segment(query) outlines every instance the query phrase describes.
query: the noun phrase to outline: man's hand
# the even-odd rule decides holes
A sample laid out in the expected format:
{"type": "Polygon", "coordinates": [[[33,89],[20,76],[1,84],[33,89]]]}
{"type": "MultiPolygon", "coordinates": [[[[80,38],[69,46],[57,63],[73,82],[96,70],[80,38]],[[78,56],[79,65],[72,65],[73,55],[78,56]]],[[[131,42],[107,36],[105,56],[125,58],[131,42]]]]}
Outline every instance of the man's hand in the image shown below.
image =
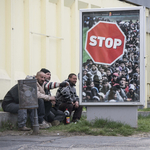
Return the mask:
{"type": "Polygon", "coordinates": [[[63,87],[69,86],[69,82],[65,81],[61,83],[59,83],[61,84],[58,86],[63,87]]]}
{"type": "Polygon", "coordinates": [[[55,96],[50,96],[50,101],[56,101],[56,100],[55,96]]]}
{"type": "Polygon", "coordinates": [[[53,106],[56,104],[56,101],[52,100],[51,102],[53,106]]]}
{"type": "Polygon", "coordinates": [[[79,102],[77,101],[74,103],[73,104],[75,107],[76,108],[80,107],[79,106],[79,102]]]}

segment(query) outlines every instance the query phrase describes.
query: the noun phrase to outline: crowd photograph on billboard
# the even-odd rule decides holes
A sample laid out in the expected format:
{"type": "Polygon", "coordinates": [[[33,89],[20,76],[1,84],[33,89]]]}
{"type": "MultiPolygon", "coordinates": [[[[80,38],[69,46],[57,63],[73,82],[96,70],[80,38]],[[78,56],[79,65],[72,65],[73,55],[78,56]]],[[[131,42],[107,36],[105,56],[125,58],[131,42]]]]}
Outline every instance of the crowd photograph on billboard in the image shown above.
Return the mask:
{"type": "Polygon", "coordinates": [[[82,103],[96,103],[119,102],[123,103],[130,102],[140,102],[140,55],[141,51],[140,38],[140,10],[136,9],[126,10],[114,10],[113,11],[109,10],[101,11],[93,11],[87,12],[83,11],[81,14],[82,22],[82,44],[80,68],[81,72],[80,78],[80,83],[82,86],[80,90],[82,94],[81,95],[82,103]]]}

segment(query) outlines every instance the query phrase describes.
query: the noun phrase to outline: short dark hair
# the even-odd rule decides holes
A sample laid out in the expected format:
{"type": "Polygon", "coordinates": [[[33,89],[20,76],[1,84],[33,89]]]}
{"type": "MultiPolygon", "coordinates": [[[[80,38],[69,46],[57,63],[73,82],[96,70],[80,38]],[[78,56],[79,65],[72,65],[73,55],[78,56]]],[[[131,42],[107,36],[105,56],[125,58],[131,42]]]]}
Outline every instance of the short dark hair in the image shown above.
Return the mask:
{"type": "Polygon", "coordinates": [[[48,69],[44,68],[43,67],[40,71],[45,73],[49,73],[47,72],[51,73],[50,72],[48,69]]]}
{"type": "Polygon", "coordinates": [[[124,79],[125,77],[126,82],[127,80],[126,76],[122,75],[120,79],[121,81],[123,77],[124,79]]]}
{"type": "Polygon", "coordinates": [[[68,80],[70,77],[71,79],[73,75],[77,76],[76,75],[75,73],[70,73],[68,76],[68,80]]]}

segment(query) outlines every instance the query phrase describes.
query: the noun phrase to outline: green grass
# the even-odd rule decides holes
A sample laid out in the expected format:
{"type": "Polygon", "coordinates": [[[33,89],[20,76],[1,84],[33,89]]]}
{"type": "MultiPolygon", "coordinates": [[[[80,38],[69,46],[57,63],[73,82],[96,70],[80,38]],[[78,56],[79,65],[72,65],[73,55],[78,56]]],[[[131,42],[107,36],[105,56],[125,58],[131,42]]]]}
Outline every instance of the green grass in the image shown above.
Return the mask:
{"type": "Polygon", "coordinates": [[[0,107],[0,111],[3,111],[2,107],[0,107]]]}
{"type": "MultiPolygon", "coordinates": [[[[61,132],[74,133],[79,135],[83,133],[89,135],[93,135],[98,136],[96,135],[111,136],[129,136],[135,134],[145,133],[150,132],[150,115],[145,117],[144,117],[140,115],[138,118],[138,126],[137,128],[133,128],[128,125],[117,122],[111,121],[110,120],[98,119],[96,117],[95,121],[89,122],[88,120],[87,122],[86,116],[82,116],[79,122],[75,123],[71,123],[67,125],[65,125],[62,123],[58,126],[56,126],[52,127],[46,130],[49,132],[61,132]]],[[[15,130],[18,128],[9,122],[4,123],[3,121],[2,123],[2,127],[0,128],[0,132],[3,132],[7,130],[15,130]]],[[[27,127],[29,124],[29,119],[27,122],[27,127]]],[[[87,108],[83,108],[83,110],[85,109],[87,108]]]]}
{"type": "Polygon", "coordinates": [[[62,124],[56,127],[53,127],[47,130],[50,132],[56,131],[58,132],[60,131],[74,133],[84,133],[88,135],[94,135],[113,136],[121,135],[122,136],[129,136],[131,135],[140,133],[145,132],[149,132],[150,130],[150,116],[145,117],[139,116],[138,121],[138,128],[133,128],[128,125],[125,125],[121,123],[119,123],[112,121],[101,119],[96,119],[94,120],[96,121],[92,122],[87,121],[85,115],[84,118],[83,116],[79,122],[75,124],[73,123],[66,125],[62,124]]]}
{"type": "Polygon", "coordinates": [[[141,114],[138,118],[138,126],[137,131],[146,132],[150,132],[150,115],[145,117],[142,117],[141,114]]]}
{"type": "Polygon", "coordinates": [[[9,130],[17,130],[17,125],[15,125],[9,122],[10,121],[4,122],[2,120],[1,125],[0,132],[3,132],[9,130]]]}
{"type": "MultiPolygon", "coordinates": [[[[128,125],[117,122],[101,119],[94,119],[96,120],[91,122],[87,121],[87,120],[85,116],[82,116],[81,120],[75,124],[76,123],[71,123],[67,125],[65,125],[62,123],[58,126],[56,126],[52,127],[46,130],[49,132],[61,132],[74,133],[79,135],[83,133],[89,135],[93,135],[98,136],[96,135],[111,136],[129,136],[134,134],[150,132],[150,116],[145,117],[139,116],[138,119],[138,128],[133,128],[128,125]]],[[[14,130],[14,131],[18,128],[9,122],[4,123],[3,121],[2,123],[2,127],[0,128],[0,132],[3,132],[7,130],[14,130]]]]}
{"type": "Polygon", "coordinates": [[[143,109],[138,109],[138,111],[150,111],[150,108],[145,108],[143,109]]]}
{"type": "Polygon", "coordinates": [[[86,107],[84,105],[82,111],[86,111],[86,107]]]}

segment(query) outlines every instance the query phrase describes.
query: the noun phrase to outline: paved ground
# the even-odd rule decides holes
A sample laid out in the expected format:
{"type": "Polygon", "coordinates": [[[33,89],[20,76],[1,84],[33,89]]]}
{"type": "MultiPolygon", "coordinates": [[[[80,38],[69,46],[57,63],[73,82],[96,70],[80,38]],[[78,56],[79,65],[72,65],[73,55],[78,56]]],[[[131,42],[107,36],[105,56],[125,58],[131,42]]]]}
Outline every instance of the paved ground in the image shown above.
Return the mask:
{"type": "Polygon", "coordinates": [[[0,150],[100,150],[146,150],[150,150],[150,137],[122,137],[102,136],[70,136],[72,137],[56,135],[51,136],[31,135],[6,135],[4,136],[0,136],[0,150]]]}

